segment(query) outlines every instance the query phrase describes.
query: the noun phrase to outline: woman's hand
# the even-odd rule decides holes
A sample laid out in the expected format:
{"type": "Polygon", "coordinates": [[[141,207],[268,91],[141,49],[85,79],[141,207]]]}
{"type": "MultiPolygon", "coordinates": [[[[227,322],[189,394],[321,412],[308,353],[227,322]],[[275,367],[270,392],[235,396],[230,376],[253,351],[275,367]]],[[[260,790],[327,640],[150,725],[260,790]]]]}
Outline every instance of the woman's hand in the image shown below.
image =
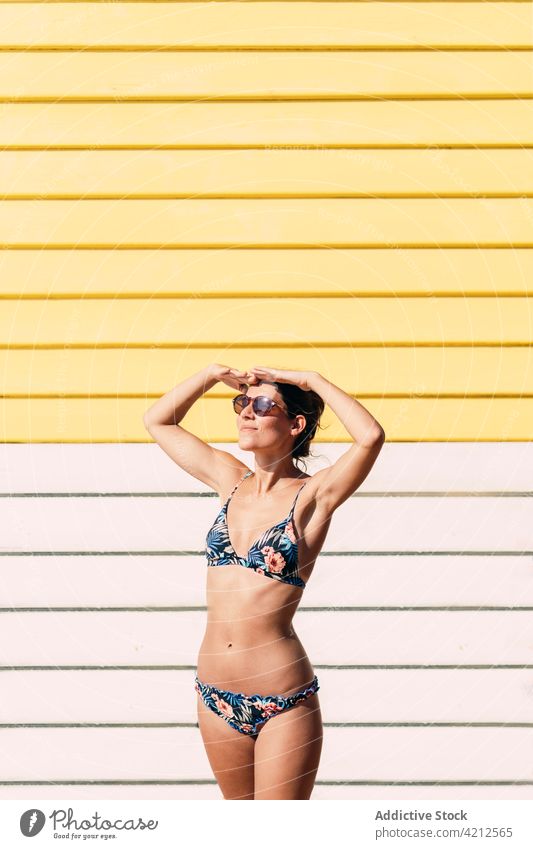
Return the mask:
{"type": "Polygon", "coordinates": [[[310,383],[311,379],[315,372],[309,371],[295,371],[273,368],[256,366],[250,369],[248,373],[248,385],[254,385],[262,380],[293,384],[300,387],[302,390],[309,391],[311,388],[310,383]]]}
{"type": "Polygon", "coordinates": [[[209,375],[231,387],[233,389],[244,391],[249,384],[249,374],[247,373],[231,367],[215,363],[209,367],[209,375]]]}

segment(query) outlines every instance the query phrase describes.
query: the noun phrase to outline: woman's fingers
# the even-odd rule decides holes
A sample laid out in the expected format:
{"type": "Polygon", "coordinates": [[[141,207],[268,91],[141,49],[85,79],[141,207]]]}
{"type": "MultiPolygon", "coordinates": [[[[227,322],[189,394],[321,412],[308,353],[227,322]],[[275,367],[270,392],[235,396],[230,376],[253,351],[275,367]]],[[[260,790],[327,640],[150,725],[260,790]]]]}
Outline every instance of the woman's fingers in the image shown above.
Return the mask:
{"type": "Polygon", "coordinates": [[[230,371],[233,378],[239,382],[239,389],[243,384],[250,385],[257,385],[261,380],[261,374],[267,374],[269,370],[262,369],[260,374],[256,374],[253,369],[249,371],[243,371],[232,368],[230,371]]]}
{"type": "Polygon", "coordinates": [[[251,369],[252,372],[256,373],[272,375],[274,374],[274,370],[265,367],[261,367],[257,366],[251,369]]]}

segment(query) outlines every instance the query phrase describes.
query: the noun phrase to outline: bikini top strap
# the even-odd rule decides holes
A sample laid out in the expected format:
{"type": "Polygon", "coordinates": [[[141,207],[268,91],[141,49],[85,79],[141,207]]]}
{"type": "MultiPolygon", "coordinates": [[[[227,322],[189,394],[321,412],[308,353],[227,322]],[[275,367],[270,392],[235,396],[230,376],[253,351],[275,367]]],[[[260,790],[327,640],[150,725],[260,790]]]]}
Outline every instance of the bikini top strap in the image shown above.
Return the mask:
{"type": "Polygon", "coordinates": [[[308,481],[307,479],[304,484],[300,487],[296,495],[294,500],[289,514],[289,519],[293,515],[296,503],[297,500],[300,493],[307,483],[308,481]]]}
{"type": "Polygon", "coordinates": [[[226,504],[227,504],[234,493],[239,486],[248,476],[252,474],[252,472],[248,471],[237,483],[232,490],[226,502],[226,504]]]}

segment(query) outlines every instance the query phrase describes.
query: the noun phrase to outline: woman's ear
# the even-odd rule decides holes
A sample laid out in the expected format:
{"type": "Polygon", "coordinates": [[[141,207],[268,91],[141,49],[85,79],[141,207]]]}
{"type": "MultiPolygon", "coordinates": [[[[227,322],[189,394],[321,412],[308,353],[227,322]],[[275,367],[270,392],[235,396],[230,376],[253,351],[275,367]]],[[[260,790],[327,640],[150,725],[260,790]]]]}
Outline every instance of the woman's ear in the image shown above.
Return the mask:
{"type": "Polygon", "coordinates": [[[300,422],[297,420],[302,419],[303,419],[303,426],[300,430],[299,432],[303,432],[304,429],[305,431],[306,421],[305,416],[298,414],[295,419],[293,424],[292,427],[300,427],[300,422]]]}

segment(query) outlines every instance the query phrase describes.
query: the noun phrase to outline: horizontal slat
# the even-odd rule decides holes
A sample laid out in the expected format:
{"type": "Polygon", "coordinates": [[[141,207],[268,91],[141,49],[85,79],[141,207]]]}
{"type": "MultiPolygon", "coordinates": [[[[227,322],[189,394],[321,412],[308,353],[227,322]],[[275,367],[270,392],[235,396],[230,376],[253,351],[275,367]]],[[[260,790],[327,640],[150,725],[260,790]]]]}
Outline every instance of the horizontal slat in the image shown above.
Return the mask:
{"type": "Polygon", "coordinates": [[[114,151],[72,152],[58,151],[0,152],[0,194],[15,198],[64,198],[214,196],[236,197],[241,196],[386,197],[405,195],[422,197],[445,196],[525,195],[533,193],[533,149],[516,150],[330,150],[172,151],[114,151]]]}
{"type": "MultiPolygon", "coordinates": [[[[474,441],[531,440],[531,422],[533,418],[533,398],[515,397],[511,399],[441,399],[412,397],[396,399],[370,399],[364,404],[381,424],[390,442],[427,440],[474,441]]],[[[146,400],[112,399],[59,399],[8,399],[1,404],[1,419],[0,439],[12,443],[37,442],[94,442],[151,442],[141,420],[148,407],[146,400]]],[[[205,440],[216,442],[229,442],[237,438],[235,419],[229,404],[229,399],[215,400],[200,399],[183,420],[183,426],[205,440]]],[[[351,437],[327,407],[320,423],[328,430],[314,439],[315,444],[325,442],[352,442],[351,437]]]]}
{"type": "Polygon", "coordinates": [[[29,3],[22,5],[0,4],[1,46],[43,46],[126,46],[233,46],[341,46],[458,45],[531,45],[530,9],[522,3],[435,2],[428,6],[418,3],[378,3],[276,2],[274,23],[271,3],[195,3],[179,2],[156,6],[152,3],[81,3],[29,3]]]}
{"type": "MultiPolygon", "coordinates": [[[[533,781],[533,769],[531,763],[531,730],[521,728],[381,728],[325,728],[318,778],[324,780],[392,781],[396,780],[453,781],[533,781]]],[[[24,729],[2,732],[3,757],[0,763],[0,780],[51,779],[57,782],[72,779],[119,779],[133,778],[140,780],[205,779],[213,776],[197,729],[112,729],[57,729],[52,735],[48,729],[24,729]]]]}
{"type": "Polygon", "coordinates": [[[469,101],[445,101],[301,102],[126,103],[0,103],[0,146],[46,147],[67,146],[164,146],[168,147],[218,145],[268,147],[274,145],[349,145],[404,146],[434,144],[459,145],[476,148],[486,145],[509,145],[515,148],[533,144],[533,101],[502,99],[477,103],[469,101]]]}
{"type": "Polygon", "coordinates": [[[260,52],[256,51],[167,53],[148,52],[104,53],[63,52],[31,53],[22,51],[0,54],[0,98],[20,101],[38,99],[78,99],[139,100],[217,98],[273,99],[354,97],[367,98],[427,96],[460,98],[471,96],[533,96],[531,84],[531,54],[519,51],[454,51],[452,55],[445,52],[377,52],[349,53],[334,50],[316,53],[301,51],[260,52]]]}
{"type": "MultiPolygon", "coordinates": [[[[24,780],[20,782],[0,782],[1,794],[3,800],[42,799],[53,799],[56,805],[60,799],[82,800],[91,799],[99,800],[110,799],[114,800],[131,799],[154,800],[223,800],[223,796],[214,778],[199,782],[174,780],[166,782],[126,780],[122,782],[110,781],[93,782],[89,780],[64,783],[51,781],[31,784],[24,780]]],[[[370,796],[371,787],[355,788],[340,784],[331,784],[314,788],[312,799],[327,798],[359,798],[359,791],[370,796]],[[354,789],[356,794],[349,796],[346,791],[354,793],[354,789]]],[[[450,798],[474,798],[485,799],[495,797],[498,786],[491,785],[486,787],[464,787],[439,788],[439,798],[446,798],[448,794],[450,798]],[[482,790],[490,791],[483,795],[482,790]],[[454,796],[453,790],[459,791],[454,796]]],[[[527,798],[528,787],[519,785],[514,788],[503,785],[499,785],[502,792],[497,798],[510,798],[514,799],[527,798]]],[[[424,791],[424,797],[413,793],[413,798],[424,798],[427,792],[424,787],[412,789],[424,791]]],[[[399,788],[392,786],[391,793],[406,788],[399,788]]],[[[429,791],[430,798],[437,788],[429,791]]],[[[166,0],[154,0],[159,3],[166,0]]],[[[380,792],[380,798],[386,796],[380,792]]]]}
{"type": "MultiPolygon", "coordinates": [[[[413,669],[364,670],[318,669],[319,691],[323,721],[327,727],[343,723],[376,725],[392,723],[493,724],[508,722],[531,725],[531,670],[505,669],[482,670],[468,669],[419,670],[413,669]]],[[[0,724],[39,724],[114,723],[119,724],[197,723],[195,690],[193,686],[194,670],[123,670],[119,671],[91,670],[15,671],[1,670],[2,701],[0,707],[0,724]]]]}
{"type": "MultiPolygon", "coordinates": [[[[533,395],[533,347],[446,347],[368,348],[356,345],[353,349],[316,346],[304,353],[297,349],[243,348],[228,354],[227,350],[180,350],[178,357],[180,365],[178,374],[176,367],[177,355],[174,349],[104,349],[24,350],[0,349],[0,371],[3,375],[2,392],[7,396],[67,395],[136,396],[145,398],[147,407],[170,388],[188,375],[198,372],[210,361],[241,366],[274,362],[291,364],[292,368],[317,371],[358,398],[420,396],[477,396],[533,395]]],[[[227,392],[223,383],[207,391],[206,398],[214,398],[227,392]]]]}
{"type": "MultiPolygon", "coordinates": [[[[379,609],[393,607],[533,607],[532,557],[518,552],[505,555],[416,553],[381,555],[371,551],[358,555],[331,555],[327,541],[298,609],[337,607],[350,607],[379,609]]],[[[182,608],[192,606],[205,609],[206,560],[203,555],[124,554],[84,555],[4,555],[0,559],[3,592],[0,607],[44,609],[51,607],[90,608],[182,608]]],[[[19,539],[22,548],[28,541],[21,527],[19,539]]]]}
{"type": "MultiPolygon", "coordinates": [[[[462,2],[475,2],[479,3],[486,2],[500,2],[506,6],[518,2],[528,2],[531,0],[410,0],[410,2],[449,2],[453,3],[462,2]]],[[[378,2],[378,0],[323,0],[327,2],[378,2]]],[[[150,0],[151,4],[159,3],[164,4],[172,2],[187,2],[187,0],[150,0]]],[[[35,0],[2,0],[2,2],[10,2],[14,4],[22,4],[35,2],[35,0]]],[[[51,3],[59,2],[70,3],[85,2],[85,0],[46,0],[51,3]]],[[[119,6],[127,2],[146,2],[146,0],[120,0],[117,4],[119,6]]],[[[95,3],[106,3],[110,0],[91,0],[95,3]]],[[[408,0],[389,0],[389,2],[395,2],[404,3],[408,0]]],[[[292,0],[292,2],[308,2],[308,0],[292,0]]],[[[272,6],[280,0],[270,0],[272,6]]],[[[213,0],[213,2],[226,2],[226,0],[213,0]]]]}
{"type": "MultiPolygon", "coordinates": [[[[204,298],[240,295],[244,296],[345,297],[352,295],[370,295],[390,298],[408,294],[451,294],[461,298],[471,294],[518,294],[531,292],[533,276],[533,249],[512,250],[484,248],[467,249],[345,249],[341,251],[273,249],[261,252],[259,264],[256,249],[200,249],[192,251],[170,250],[90,250],[20,250],[0,252],[0,294],[20,298],[43,295],[48,299],[64,296],[82,296],[85,300],[95,296],[111,296],[115,299],[131,296],[157,298],[175,296],[204,298]]],[[[186,348],[181,356],[203,356],[186,348]]],[[[313,350],[305,350],[306,362],[313,354],[313,350]]]]}
{"type": "MultiPolygon", "coordinates": [[[[378,783],[361,780],[341,783],[322,781],[318,779],[314,787],[311,800],[333,799],[337,800],[374,799],[406,800],[410,798],[414,801],[439,799],[462,800],[531,800],[531,787],[527,782],[523,784],[510,782],[503,784],[493,782],[477,784],[473,781],[442,783],[407,781],[396,784],[392,781],[378,783]]],[[[114,801],[121,799],[162,800],[222,800],[222,794],[214,778],[204,783],[183,783],[179,781],[162,784],[157,782],[149,783],[133,780],[131,784],[118,782],[106,783],[76,782],[70,783],[52,782],[48,784],[28,784],[0,785],[2,799],[50,799],[97,800],[110,799],[114,801]]]]}
{"type": "MultiPolygon", "coordinates": [[[[205,534],[220,508],[219,499],[190,497],[170,498],[166,495],[149,497],[139,496],[134,500],[101,495],[79,499],[66,496],[40,499],[9,497],[2,499],[3,528],[0,551],[116,551],[166,551],[201,552],[205,545],[205,534]],[[185,521],[175,521],[179,515],[187,517],[185,521]]],[[[405,551],[463,552],[470,551],[533,551],[533,499],[527,495],[502,498],[489,496],[482,498],[407,496],[400,501],[378,495],[362,499],[350,498],[335,511],[325,544],[325,549],[332,552],[405,551]]]]}
{"type": "MultiPolygon", "coordinates": [[[[312,611],[298,610],[295,619],[296,631],[313,663],[333,665],[358,664],[367,666],[382,665],[514,665],[531,664],[531,641],[533,637],[533,618],[530,611],[381,611],[378,616],[375,611],[312,611]]],[[[204,611],[160,612],[16,612],[0,615],[0,666],[89,666],[194,665],[204,632],[206,615],[204,611]]]]}
{"type": "MultiPolygon", "coordinates": [[[[266,347],[271,341],[290,340],[293,344],[326,345],[333,340],[348,347],[352,342],[385,345],[466,344],[530,344],[533,319],[533,305],[530,298],[410,298],[407,302],[395,299],[392,290],[390,299],[364,297],[285,299],[282,311],[276,298],[267,298],[260,304],[262,324],[261,341],[266,347]]],[[[250,346],[257,340],[257,323],[251,320],[257,309],[257,302],[246,298],[201,300],[193,297],[189,299],[128,300],[42,300],[8,301],[3,304],[0,316],[0,339],[4,345],[62,345],[114,346],[159,344],[204,347],[231,345],[250,346]]],[[[228,396],[232,390],[222,384],[219,388],[228,396]]],[[[306,357],[300,353],[299,359],[304,367],[306,357]]]]}
{"type": "Polygon", "coordinates": [[[75,246],[164,247],[240,246],[245,247],[309,247],[406,246],[421,245],[430,247],[499,245],[505,247],[533,245],[533,199],[476,199],[338,199],[304,200],[292,199],[148,200],[38,201],[12,201],[3,204],[0,213],[0,246],[47,247],[75,246]]]}
{"type": "MultiPolygon", "coordinates": [[[[0,443],[0,467],[1,493],[122,493],[129,496],[136,493],[200,493],[214,504],[219,497],[201,482],[174,463],[156,444],[134,445],[112,443],[107,445],[89,444],[31,444],[9,445],[0,443]]],[[[446,440],[442,442],[385,444],[372,471],[359,488],[357,498],[364,493],[445,493],[449,496],[482,493],[530,493],[533,476],[533,442],[455,443],[446,440]]],[[[348,450],[348,445],[325,443],[306,460],[309,474],[331,465],[348,450]]],[[[253,459],[235,443],[222,443],[214,446],[229,452],[253,469],[253,459]]],[[[384,581],[379,592],[391,586],[384,581]]]]}

